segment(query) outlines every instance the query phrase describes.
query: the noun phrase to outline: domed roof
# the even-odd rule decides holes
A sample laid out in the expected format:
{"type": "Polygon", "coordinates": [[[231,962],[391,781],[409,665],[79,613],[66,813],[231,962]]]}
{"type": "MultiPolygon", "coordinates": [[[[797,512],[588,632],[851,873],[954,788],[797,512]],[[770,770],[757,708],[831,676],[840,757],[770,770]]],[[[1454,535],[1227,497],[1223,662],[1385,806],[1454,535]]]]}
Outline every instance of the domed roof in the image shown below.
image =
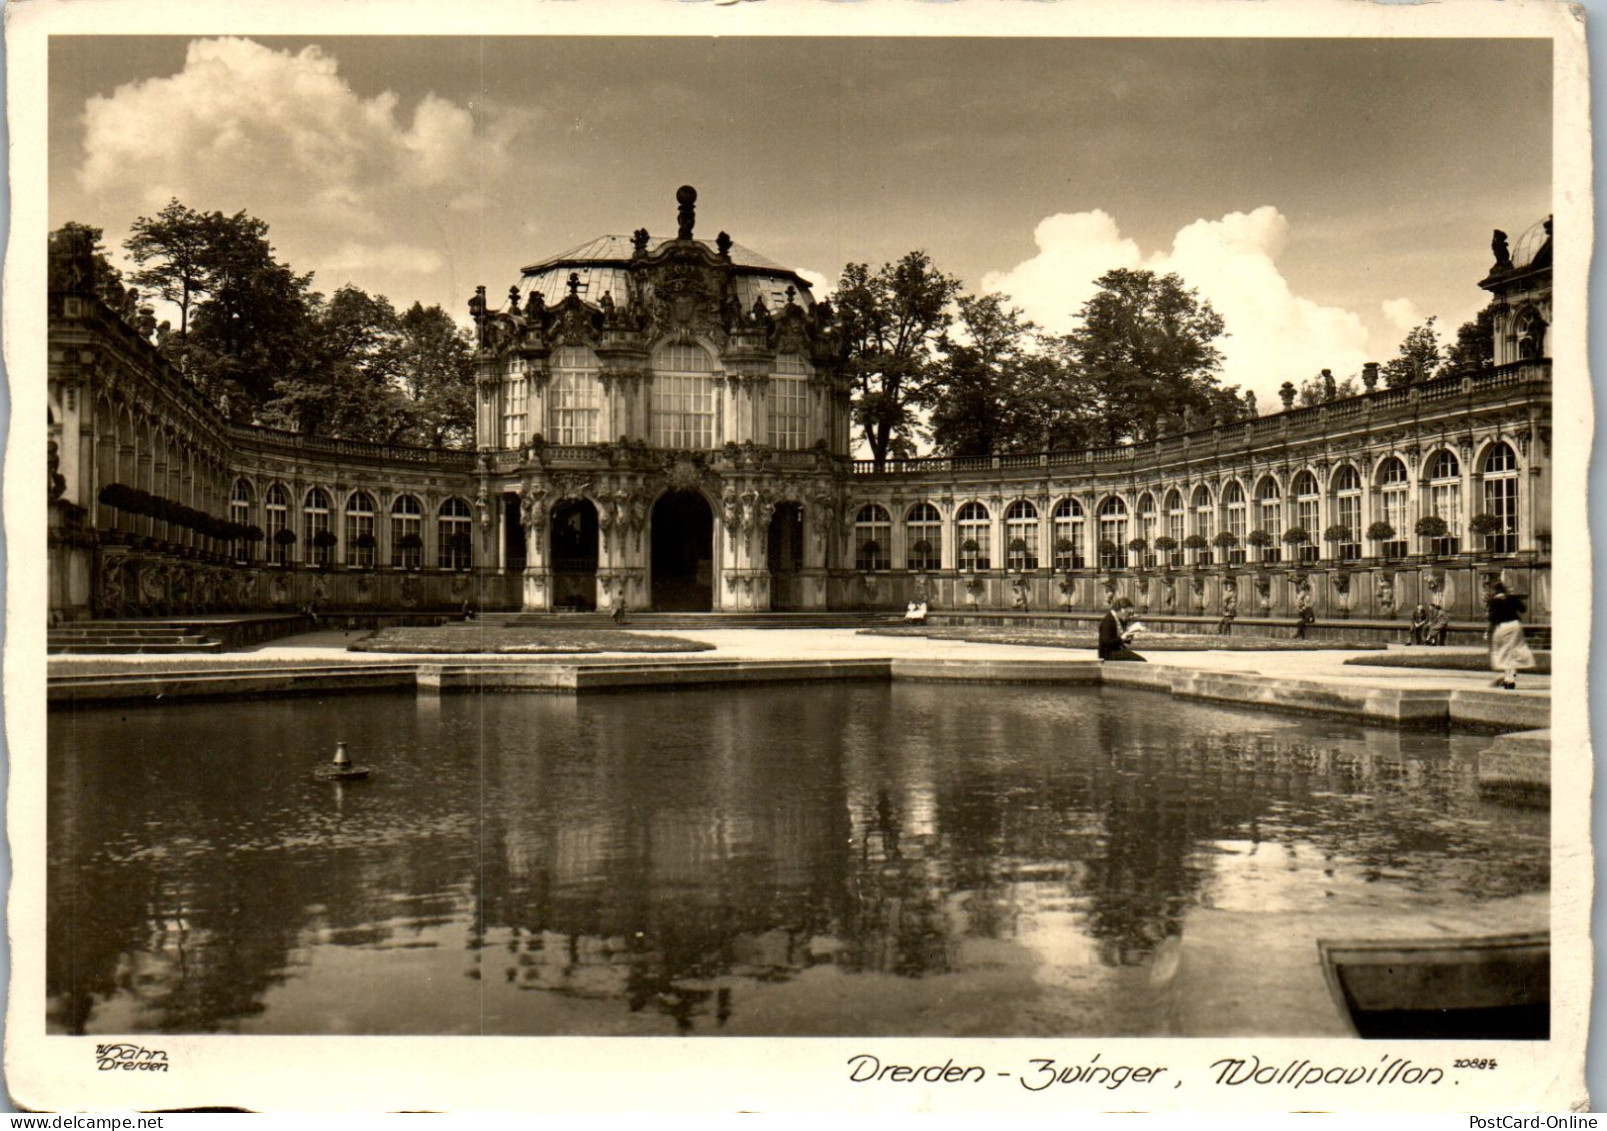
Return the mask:
{"type": "MultiPolygon", "coordinates": [[[[585,300],[595,305],[605,293],[620,302],[626,294],[627,268],[634,252],[630,236],[608,234],[599,236],[566,251],[524,267],[520,287],[523,292],[539,291],[547,305],[557,305],[568,293],[567,284],[570,273],[578,274],[585,300]]],[[[728,252],[738,299],[746,310],[758,296],[764,298],[767,306],[774,310],[785,304],[787,287],[794,289],[798,303],[807,307],[813,300],[809,283],[793,271],[733,241],[728,252]]],[[[646,246],[649,255],[671,240],[667,237],[650,237],[646,246]]]]}
{"type": "Polygon", "coordinates": [[[1531,226],[1520,235],[1511,247],[1512,270],[1548,267],[1551,263],[1552,218],[1548,217],[1531,226]]]}

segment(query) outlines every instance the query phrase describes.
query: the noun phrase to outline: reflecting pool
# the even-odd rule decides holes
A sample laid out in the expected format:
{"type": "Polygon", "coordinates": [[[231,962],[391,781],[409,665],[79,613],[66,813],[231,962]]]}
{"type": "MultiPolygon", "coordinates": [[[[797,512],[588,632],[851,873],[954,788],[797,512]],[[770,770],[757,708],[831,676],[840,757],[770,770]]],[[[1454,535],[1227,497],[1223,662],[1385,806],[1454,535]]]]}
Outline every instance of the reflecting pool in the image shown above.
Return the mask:
{"type": "Polygon", "coordinates": [[[1549,813],[1481,801],[1473,764],[1487,737],[1359,728],[1345,722],[1194,705],[1139,691],[900,683],[816,685],[578,697],[532,695],[378,696],[52,713],[49,732],[48,1021],[54,1032],[942,1035],[1146,1034],[1160,1025],[1149,972],[1158,945],[1187,931],[1191,914],[1225,910],[1459,909],[1549,886],[1549,813]],[[339,737],[377,776],[348,786],[310,778],[339,737]]]}

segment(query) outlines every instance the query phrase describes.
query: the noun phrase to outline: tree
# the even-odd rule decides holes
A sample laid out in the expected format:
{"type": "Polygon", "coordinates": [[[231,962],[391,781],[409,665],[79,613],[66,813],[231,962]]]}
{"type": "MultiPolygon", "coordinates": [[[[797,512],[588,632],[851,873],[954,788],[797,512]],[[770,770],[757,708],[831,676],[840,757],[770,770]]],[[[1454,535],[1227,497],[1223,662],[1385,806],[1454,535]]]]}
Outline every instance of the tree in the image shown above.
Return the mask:
{"type": "Polygon", "coordinates": [[[186,207],[175,198],[155,217],[138,217],[132,227],[132,235],[123,243],[130,256],[142,268],[132,276],[136,283],[177,306],[180,313],[180,339],[187,338],[191,304],[208,293],[210,268],[226,221],[219,212],[201,213],[186,207]]]}
{"type": "Polygon", "coordinates": [[[277,383],[307,367],[306,347],[314,302],[309,275],[298,275],[277,261],[267,237],[268,225],[242,212],[227,217],[217,212],[204,216],[172,205],[164,212],[193,223],[206,239],[200,255],[202,299],[196,299],[185,338],[168,340],[169,355],[185,362],[186,373],[233,416],[249,420],[274,394],[277,383]]]}
{"type": "Polygon", "coordinates": [[[1448,348],[1445,368],[1445,372],[1468,373],[1486,370],[1494,367],[1494,318],[1495,308],[1493,303],[1479,312],[1473,319],[1458,328],[1456,342],[1448,348]]]}
{"type": "Polygon", "coordinates": [[[1382,372],[1388,387],[1401,387],[1433,379],[1441,373],[1444,360],[1438,335],[1434,325],[1436,319],[1432,315],[1421,325],[1408,332],[1399,347],[1398,356],[1384,364],[1382,372]]]}
{"type": "Polygon", "coordinates": [[[103,229],[74,222],[68,222],[48,235],[49,263],[49,287],[53,290],[90,290],[106,305],[121,316],[128,317],[138,305],[137,292],[123,286],[121,273],[107,258],[102,242],[103,229]]]}
{"type": "Polygon", "coordinates": [[[396,440],[407,430],[413,416],[402,386],[403,346],[398,317],[386,297],[372,297],[357,287],[343,286],[327,303],[315,302],[299,363],[274,382],[275,396],[262,406],[265,419],[310,435],[316,433],[383,442],[396,440]]]}
{"type": "Polygon", "coordinates": [[[1163,418],[1183,415],[1234,420],[1245,414],[1245,403],[1236,388],[1223,389],[1217,378],[1222,356],[1215,343],[1226,332],[1222,318],[1175,274],[1157,276],[1153,271],[1116,269],[1097,279],[1099,290],[1078,312],[1078,326],[1064,340],[1068,355],[1075,363],[1108,443],[1153,439],[1163,418]]]}
{"type": "Polygon", "coordinates": [[[842,371],[855,391],[853,410],[855,424],[861,429],[878,467],[893,453],[912,444],[917,428],[912,405],[928,373],[934,339],[950,324],[948,308],[959,292],[958,280],[939,271],[925,252],[916,250],[872,273],[866,264],[849,263],[844,269],[835,299],[842,322],[842,371]]]}
{"type": "Polygon", "coordinates": [[[1334,378],[1330,370],[1324,369],[1316,379],[1300,383],[1295,407],[1310,407],[1357,395],[1361,392],[1355,376],[1347,377],[1341,381],[1334,378]]]}
{"type": "Polygon", "coordinates": [[[475,428],[474,373],[473,349],[469,337],[438,304],[426,308],[416,301],[399,319],[403,387],[413,406],[411,442],[429,446],[467,447],[473,444],[475,428]]]}

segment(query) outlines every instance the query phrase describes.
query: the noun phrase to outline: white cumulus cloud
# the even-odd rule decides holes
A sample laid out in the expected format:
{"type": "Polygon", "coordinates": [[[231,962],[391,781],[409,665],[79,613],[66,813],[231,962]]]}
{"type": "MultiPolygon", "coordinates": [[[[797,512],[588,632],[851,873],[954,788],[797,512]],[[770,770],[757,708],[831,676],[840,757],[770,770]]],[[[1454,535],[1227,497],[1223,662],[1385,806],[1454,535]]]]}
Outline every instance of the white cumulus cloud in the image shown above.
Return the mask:
{"type": "Polygon", "coordinates": [[[91,98],[84,107],[84,150],[78,181],[87,198],[103,202],[103,214],[153,213],[174,196],[197,210],[246,211],[269,222],[282,258],[299,270],[320,270],[319,287],[329,290],[347,280],[323,277],[323,270],[363,265],[401,272],[435,272],[450,258],[445,248],[421,248],[397,239],[396,218],[408,218],[412,239],[447,241],[439,215],[477,202],[488,171],[495,170],[506,142],[526,124],[517,114],[478,122],[469,109],[428,93],[407,111],[393,92],[362,98],[340,76],[337,59],[314,46],[293,53],[275,50],[246,39],[226,38],[192,41],[180,72],[120,86],[109,95],[91,98]]]}
{"type": "Polygon", "coordinates": [[[1135,241],[1122,235],[1115,219],[1101,210],[1049,216],[1035,228],[1037,254],[1007,271],[987,274],[981,282],[984,290],[1008,293],[1034,320],[1055,333],[1070,331],[1080,306],[1097,291],[1096,278],[1117,267],[1177,274],[1223,317],[1229,335],[1218,343],[1224,356],[1223,383],[1253,390],[1263,411],[1277,406],[1277,390],[1286,379],[1298,383],[1329,367],[1339,376],[1358,371],[1368,354],[1368,332],[1359,314],[1296,295],[1277,265],[1288,236],[1289,222],[1274,206],[1262,206],[1250,212],[1194,221],[1177,232],[1170,249],[1145,256],[1135,241]]]}
{"type": "Polygon", "coordinates": [[[1392,326],[1404,333],[1418,327],[1425,320],[1413,301],[1408,298],[1397,298],[1383,301],[1381,305],[1382,313],[1392,326]]]}

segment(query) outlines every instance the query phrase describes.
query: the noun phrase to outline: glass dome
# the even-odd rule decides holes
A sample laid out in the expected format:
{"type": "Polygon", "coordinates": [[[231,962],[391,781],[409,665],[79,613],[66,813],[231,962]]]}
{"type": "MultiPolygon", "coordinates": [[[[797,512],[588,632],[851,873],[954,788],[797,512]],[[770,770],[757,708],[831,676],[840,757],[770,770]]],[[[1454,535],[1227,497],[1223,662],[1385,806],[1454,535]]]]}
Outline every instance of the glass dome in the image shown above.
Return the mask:
{"type": "Polygon", "coordinates": [[[1512,266],[1514,270],[1550,266],[1552,217],[1547,218],[1530,226],[1516,240],[1511,249],[1512,266]]]}

